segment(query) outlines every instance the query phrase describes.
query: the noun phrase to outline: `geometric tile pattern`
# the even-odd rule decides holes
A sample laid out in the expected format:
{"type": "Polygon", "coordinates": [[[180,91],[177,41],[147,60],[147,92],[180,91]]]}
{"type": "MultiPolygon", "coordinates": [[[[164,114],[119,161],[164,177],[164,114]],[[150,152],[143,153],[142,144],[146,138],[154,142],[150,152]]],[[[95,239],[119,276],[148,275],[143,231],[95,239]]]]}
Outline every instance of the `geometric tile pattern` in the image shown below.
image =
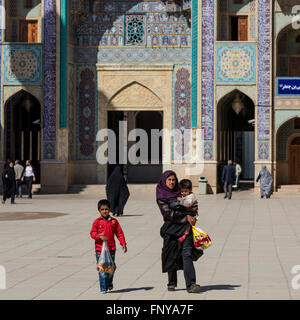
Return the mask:
{"type": "Polygon", "coordinates": [[[215,5],[214,0],[203,0],[202,3],[202,77],[201,75],[202,81],[202,123],[201,128],[204,129],[204,140],[214,140],[214,26],[215,28],[214,19],[214,7],[215,5]]]}
{"type": "Polygon", "coordinates": [[[184,63],[191,61],[191,48],[160,48],[124,47],[122,48],[74,48],[74,62],[79,63],[118,63],[122,62],[126,63],[135,62],[155,62],[184,63]]]}
{"type": "Polygon", "coordinates": [[[4,65],[4,84],[40,84],[42,81],[42,45],[33,45],[29,46],[23,45],[4,45],[4,59],[6,62],[4,65]]]}
{"type": "Polygon", "coordinates": [[[255,67],[256,61],[256,45],[254,44],[217,44],[217,83],[255,83],[256,79],[255,67]]]}
{"type": "MultiPolygon", "coordinates": [[[[272,12],[271,3],[269,0],[258,0],[258,73],[259,75],[257,84],[258,90],[257,125],[257,141],[270,141],[271,101],[271,72],[272,68],[271,61],[271,39],[272,35],[271,30],[271,16],[272,12]]],[[[262,144],[258,146],[258,158],[268,160],[271,152],[266,152],[265,148],[270,147],[270,144],[262,144]]]]}
{"type": "Polygon", "coordinates": [[[68,141],[69,153],[69,159],[74,161],[75,134],[74,136],[75,131],[75,127],[76,123],[74,117],[75,111],[76,93],[75,84],[75,80],[74,65],[72,64],[68,64],[68,105],[67,103],[68,109],[68,135],[69,143],[68,141]]]}
{"type": "Polygon", "coordinates": [[[143,39],[143,43],[152,46],[190,46],[191,29],[188,26],[186,17],[181,13],[180,8],[175,2],[149,1],[100,1],[72,0],[70,7],[70,26],[72,26],[73,40],[73,44],[76,46],[112,47],[123,46],[124,42],[124,25],[126,14],[144,14],[144,22],[141,27],[144,29],[143,35],[148,37],[143,39]]]}
{"type": "Polygon", "coordinates": [[[44,122],[43,136],[44,144],[44,159],[53,160],[56,158],[56,148],[55,144],[56,138],[56,62],[56,41],[57,43],[56,34],[56,0],[45,0],[44,3],[44,85],[44,122]]]}
{"type": "Polygon", "coordinates": [[[173,106],[173,119],[174,123],[173,128],[179,130],[181,134],[176,134],[173,138],[173,147],[174,153],[173,160],[187,160],[186,157],[190,152],[190,137],[188,137],[186,129],[191,129],[191,66],[175,66],[173,73],[173,97],[174,101],[173,106]]]}
{"type": "Polygon", "coordinates": [[[77,122],[76,139],[77,143],[76,150],[76,158],[79,160],[94,160],[96,156],[96,145],[97,123],[98,106],[97,101],[97,71],[95,65],[77,65],[76,78],[76,86],[77,90],[76,95],[77,99],[76,104],[77,105],[76,112],[76,124],[77,122]]]}

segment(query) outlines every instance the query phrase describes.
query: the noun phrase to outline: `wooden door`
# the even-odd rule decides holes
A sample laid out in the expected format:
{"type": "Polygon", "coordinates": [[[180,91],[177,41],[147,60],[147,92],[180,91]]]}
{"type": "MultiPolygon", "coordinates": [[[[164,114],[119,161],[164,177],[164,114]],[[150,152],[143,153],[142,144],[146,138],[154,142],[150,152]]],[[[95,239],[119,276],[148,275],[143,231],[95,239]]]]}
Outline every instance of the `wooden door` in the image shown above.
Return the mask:
{"type": "Polygon", "coordinates": [[[238,41],[248,41],[248,17],[246,16],[238,16],[238,41]]]}
{"type": "Polygon", "coordinates": [[[300,58],[298,57],[290,57],[289,60],[289,77],[299,77],[300,75],[300,58]]]}
{"type": "Polygon", "coordinates": [[[300,146],[298,145],[291,145],[289,148],[289,183],[292,184],[300,184],[300,146]]]}
{"type": "Polygon", "coordinates": [[[34,43],[38,42],[38,21],[34,20],[20,20],[19,37],[19,41],[21,42],[34,43]]]}

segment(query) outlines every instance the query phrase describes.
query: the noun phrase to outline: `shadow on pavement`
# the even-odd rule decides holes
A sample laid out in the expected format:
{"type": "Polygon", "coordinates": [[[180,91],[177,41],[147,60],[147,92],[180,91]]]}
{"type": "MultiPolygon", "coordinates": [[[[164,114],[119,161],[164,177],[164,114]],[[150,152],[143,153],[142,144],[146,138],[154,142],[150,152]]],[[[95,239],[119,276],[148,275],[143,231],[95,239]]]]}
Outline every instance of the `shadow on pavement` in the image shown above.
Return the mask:
{"type": "Polygon", "coordinates": [[[155,287],[143,287],[139,288],[130,288],[118,290],[114,290],[110,292],[112,293],[123,293],[135,291],[142,290],[148,291],[153,289],[155,287]]]}
{"type": "MultiPolygon", "coordinates": [[[[229,285],[226,284],[222,285],[218,285],[202,286],[200,287],[200,291],[198,293],[200,294],[204,292],[206,292],[212,290],[235,290],[235,288],[240,287],[242,286],[240,285],[229,285]]],[[[179,289],[175,291],[178,291],[185,290],[187,289],[179,289]]]]}

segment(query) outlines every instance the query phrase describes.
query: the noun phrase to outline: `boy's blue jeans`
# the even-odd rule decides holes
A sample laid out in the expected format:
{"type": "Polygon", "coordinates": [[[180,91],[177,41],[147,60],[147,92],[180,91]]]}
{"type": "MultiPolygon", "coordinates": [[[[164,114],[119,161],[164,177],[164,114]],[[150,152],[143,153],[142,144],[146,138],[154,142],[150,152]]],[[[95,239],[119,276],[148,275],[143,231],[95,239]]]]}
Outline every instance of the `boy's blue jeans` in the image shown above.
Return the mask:
{"type": "MultiPolygon", "coordinates": [[[[101,292],[106,291],[109,289],[112,289],[113,285],[113,278],[115,270],[111,273],[106,273],[98,272],[99,274],[99,278],[100,290],[101,292]]],[[[96,261],[98,265],[101,253],[101,252],[96,251],[96,261]]],[[[111,256],[113,260],[114,262],[115,260],[115,251],[110,251],[111,256]]]]}

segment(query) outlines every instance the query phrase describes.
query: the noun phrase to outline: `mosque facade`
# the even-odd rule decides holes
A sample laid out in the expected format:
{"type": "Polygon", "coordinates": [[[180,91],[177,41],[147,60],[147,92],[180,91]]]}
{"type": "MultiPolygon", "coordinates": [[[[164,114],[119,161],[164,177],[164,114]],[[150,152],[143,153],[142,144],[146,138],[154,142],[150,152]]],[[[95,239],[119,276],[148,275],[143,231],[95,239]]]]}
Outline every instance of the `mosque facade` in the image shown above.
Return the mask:
{"type": "MultiPolygon", "coordinates": [[[[155,163],[122,163],[129,183],[156,182],[164,169],[174,169],[180,178],[187,177],[197,186],[199,175],[207,178],[209,192],[216,193],[221,189],[220,168],[229,159],[235,160],[243,166],[242,179],[254,182],[262,165],[267,165],[274,178],[274,187],[300,184],[300,33],[297,15],[300,10],[296,0],[163,0],[159,1],[115,0],[1,0],[1,40],[0,109],[1,120],[0,141],[1,167],[7,159],[32,160],[37,168],[42,192],[65,192],[73,184],[105,184],[112,167],[97,161],[99,147],[106,142],[97,139],[100,130],[107,128],[118,134],[122,131],[128,134],[132,129],[141,128],[150,134],[151,129],[188,132],[192,138],[186,142],[181,135],[163,136],[159,143],[159,157],[155,163]],[[202,171],[198,172],[191,160],[195,152],[201,153],[202,171]],[[163,161],[165,154],[171,154],[168,162],[163,161]],[[126,127],[120,126],[120,121],[126,121],[126,127]],[[197,148],[198,139],[201,143],[200,152],[197,148]]],[[[127,151],[134,145],[131,140],[121,147],[117,137],[117,162],[120,162],[121,148],[127,151]]],[[[151,159],[151,144],[149,139],[147,160],[151,159]]]]}

